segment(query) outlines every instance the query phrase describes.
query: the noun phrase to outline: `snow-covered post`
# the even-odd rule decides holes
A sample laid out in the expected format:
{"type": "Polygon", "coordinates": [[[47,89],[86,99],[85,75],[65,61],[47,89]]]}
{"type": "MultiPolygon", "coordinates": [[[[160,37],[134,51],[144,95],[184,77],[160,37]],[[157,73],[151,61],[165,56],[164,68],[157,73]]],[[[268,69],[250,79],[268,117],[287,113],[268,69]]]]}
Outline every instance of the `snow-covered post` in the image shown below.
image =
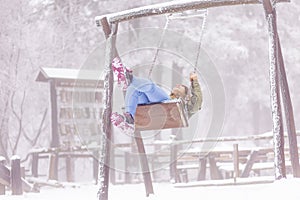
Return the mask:
{"type": "Polygon", "coordinates": [[[111,125],[110,117],[112,113],[112,108],[113,86],[113,72],[111,66],[114,54],[115,43],[116,35],[116,31],[111,31],[112,24],[108,24],[107,20],[108,19],[104,18],[101,20],[104,31],[109,31],[104,35],[107,35],[106,45],[105,64],[105,69],[104,92],[104,105],[102,129],[103,132],[101,140],[101,146],[99,166],[99,180],[98,182],[100,187],[98,193],[98,200],[107,200],[108,198],[109,177],[110,159],[111,125]]]}
{"type": "Polygon", "coordinates": [[[280,97],[279,78],[278,50],[276,28],[276,17],[273,12],[274,8],[269,0],[263,0],[263,4],[266,15],[266,18],[268,23],[269,39],[269,43],[270,75],[271,104],[273,124],[273,131],[274,153],[275,179],[286,178],[286,173],[284,151],[284,142],[283,125],[282,118],[280,97]]]}
{"type": "Polygon", "coordinates": [[[22,195],[23,193],[22,184],[21,175],[20,158],[19,156],[13,155],[11,159],[11,181],[12,195],[22,195]]]}
{"type": "Polygon", "coordinates": [[[284,106],[286,122],[289,144],[290,157],[292,166],[293,176],[296,177],[300,177],[300,172],[299,157],[297,139],[295,124],[292,104],[289,91],[289,88],[286,75],[281,48],[279,37],[277,37],[278,39],[278,48],[279,64],[280,78],[281,92],[284,106]]]}
{"type": "Polygon", "coordinates": [[[234,181],[236,184],[236,179],[240,176],[239,173],[240,169],[239,168],[239,151],[238,144],[236,143],[234,144],[233,145],[233,157],[234,173],[234,181]]]}
{"type": "Polygon", "coordinates": [[[299,158],[297,140],[295,124],[294,119],[293,108],[290,96],[289,88],[286,75],[284,63],[281,48],[280,41],[277,30],[276,21],[276,11],[271,4],[271,3],[268,4],[264,3],[265,7],[268,7],[268,12],[273,15],[275,23],[274,26],[274,34],[276,35],[278,52],[278,62],[279,72],[280,78],[279,78],[282,97],[285,114],[287,129],[289,142],[289,146],[292,168],[294,177],[300,177],[300,173],[299,158]]]}

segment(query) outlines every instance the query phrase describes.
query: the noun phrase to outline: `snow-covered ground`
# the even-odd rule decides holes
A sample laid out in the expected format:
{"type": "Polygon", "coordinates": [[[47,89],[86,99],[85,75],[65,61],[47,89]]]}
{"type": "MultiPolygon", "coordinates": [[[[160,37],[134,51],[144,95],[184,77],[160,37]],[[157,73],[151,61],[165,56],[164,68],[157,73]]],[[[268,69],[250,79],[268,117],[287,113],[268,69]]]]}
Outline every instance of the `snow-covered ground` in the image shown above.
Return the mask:
{"type": "MultiPolygon", "coordinates": [[[[275,200],[279,199],[300,200],[300,179],[290,178],[291,179],[286,179],[267,184],[260,184],[232,186],[189,187],[179,188],[175,188],[171,183],[154,183],[154,187],[155,195],[150,195],[150,197],[145,197],[144,184],[121,185],[110,185],[109,192],[109,200],[116,200],[126,199],[135,200],[165,200],[169,199],[174,200],[183,200],[185,199],[194,200],[206,199],[213,200],[265,200],[270,199],[275,200]]],[[[76,187],[56,188],[49,188],[43,187],[40,193],[26,193],[21,196],[14,196],[8,195],[4,196],[0,196],[0,200],[77,200],[84,200],[88,199],[90,200],[97,199],[97,195],[98,185],[82,184],[76,187]]]]}

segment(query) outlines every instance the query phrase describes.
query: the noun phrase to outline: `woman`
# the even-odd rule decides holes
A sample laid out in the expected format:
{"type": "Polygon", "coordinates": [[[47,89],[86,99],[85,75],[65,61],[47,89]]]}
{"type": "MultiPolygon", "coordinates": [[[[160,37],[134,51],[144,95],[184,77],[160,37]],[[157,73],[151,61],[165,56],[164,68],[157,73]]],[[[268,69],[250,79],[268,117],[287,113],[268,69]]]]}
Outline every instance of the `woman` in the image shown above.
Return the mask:
{"type": "Polygon", "coordinates": [[[112,66],[114,72],[118,79],[118,84],[123,85],[123,89],[126,89],[125,102],[125,112],[123,116],[117,113],[113,113],[111,117],[112,124],[116,126],[124,132],[134,132],[134,120],[136,109],[139,104],[148,104],[162,102],[170,100],[170,99],[179,98],[183,99],[185,104],[185,108],[187,111],[189,117],[190,117],[199,110],[201,109],[202,101],[202,94],[197,74],[193,72],[190,75],[191,86],[190,90],[187,86],[180,84],[176,85],[172,90],[170,96],[162,89],[150,80],[138,77],[132,75],[132,70],[125,68],[117,56],[113,61],[112,66]]]}

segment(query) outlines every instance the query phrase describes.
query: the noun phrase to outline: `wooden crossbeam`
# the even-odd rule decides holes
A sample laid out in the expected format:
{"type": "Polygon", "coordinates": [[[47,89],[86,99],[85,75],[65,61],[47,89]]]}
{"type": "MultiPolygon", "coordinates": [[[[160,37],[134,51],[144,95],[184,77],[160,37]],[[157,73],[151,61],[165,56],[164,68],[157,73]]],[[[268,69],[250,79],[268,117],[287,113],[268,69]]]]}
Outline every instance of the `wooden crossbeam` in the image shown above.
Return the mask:
{"type": "MultiPolygon", "coordinates": [[[[228,6],[236,5],[255,4],[262,4],[261,0],[190,0],[188,1],[177,0],[169,2],[156,4],[153,5],[140,7],[127,10],[110,14],[98,16],[95,19],[97,25],[100,26],[101,24],[101,20],[106,17],[109,23],[116,23],[133,19],[144,17],[151,16],[181,12],[189,10],[198,9],[203,9],[215,7],[228,6]]],[[[277,3],[282,2],[290,2],[290,0],[276,0],[277,3]]]]}

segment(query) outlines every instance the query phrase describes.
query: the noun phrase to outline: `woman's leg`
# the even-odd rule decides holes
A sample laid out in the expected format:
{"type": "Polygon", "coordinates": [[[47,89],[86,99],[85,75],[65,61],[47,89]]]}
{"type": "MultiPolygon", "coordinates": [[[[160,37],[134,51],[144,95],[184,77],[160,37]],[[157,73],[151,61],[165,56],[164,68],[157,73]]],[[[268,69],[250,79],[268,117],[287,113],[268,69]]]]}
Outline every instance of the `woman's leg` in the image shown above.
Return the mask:
{"type": "Polygon", "coordinates": [[[129,112],[132,116],[134,118],[137,106],[139,105],[137,104],[142,104],[149,103],[149,99],[147,97],[144,93],[137,90],[133,87],[130,85],[127,89],[125,97],[125,112],[129,112]]]}
{"type": "Polygon", "coordinates": [[[128,112],[134,117],[138,104],[155,103],[162,102],[162,101],[170,99],[169,95],[163,90],[150,80],[136,77],[134,76],[131,83],[127,89],[125,99],[125,111],[128,112]]]}

